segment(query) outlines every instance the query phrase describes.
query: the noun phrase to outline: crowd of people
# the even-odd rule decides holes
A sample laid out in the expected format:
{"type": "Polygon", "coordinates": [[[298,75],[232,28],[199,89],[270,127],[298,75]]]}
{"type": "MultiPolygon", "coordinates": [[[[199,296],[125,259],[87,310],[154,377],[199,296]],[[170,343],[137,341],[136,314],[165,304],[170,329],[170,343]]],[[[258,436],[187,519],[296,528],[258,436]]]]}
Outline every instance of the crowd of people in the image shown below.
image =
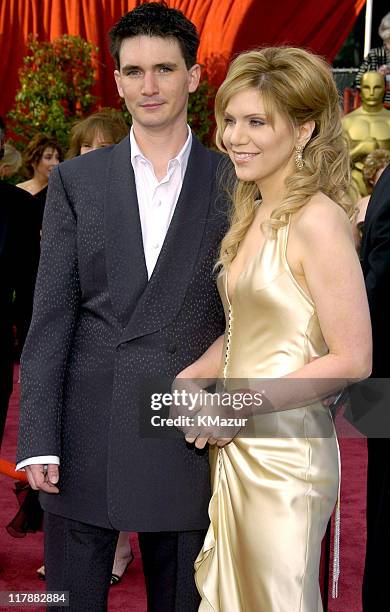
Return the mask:
{"type": "MultiPolygon", "coordinates": [[[[2,320],[0,439],[3,431],[12,384],[16,329],[21,361],[20,420],[16,469],[26,471],[35,513],[44,513],[44,564],[38,571],[50,591],[69,591],[71,612],[106,611],[109,586],[118,583],[134,557],[127,532],[138,532],[149,612],[309,612],[323,610],[318,578],[322,542],[330,517],[335,510],[335,535],[333,593],[337,595],[341,465],[337,437],[329,404],[350,385],[371,377],[387,378],[386,354],[390,328],[385,316],[390,275],[390,151],[374,147],[361,171],[369,195],[359,201],[351,170],[350,140],[330,66],[316,54],[296,47],[267,47],[242,53],[231,62],[215,100],[216,150],[205,149],[187,124],[188,96],[198,88],[201,70],[196,58],[199,40],[195,26],[179,10],[151,1],[125,14],[109,33],[116,86],[132,118],[131,132],[120,113],[105,108],[73,125],[66,160],[56,138],[37,133],[21,154],[5,141],[5,124],[1,122],[0,205],[0,260],[2,320]],[[169,415],[158,412],[152,398],[171,398],[169,415]],[[14,186],[4,181],[22,170],[27,178],[14,186]],[[195,398],[190,411],[185,398],[195,398]],[[232,401],[242,400],[239,412],[232,401]]],[[[364,612],[386,609],[390,444],[386,435],[368,442],[367,551],[362,600],[364,612]]],[[[382,38],[390,40],[386,21],[382,38]]]]}

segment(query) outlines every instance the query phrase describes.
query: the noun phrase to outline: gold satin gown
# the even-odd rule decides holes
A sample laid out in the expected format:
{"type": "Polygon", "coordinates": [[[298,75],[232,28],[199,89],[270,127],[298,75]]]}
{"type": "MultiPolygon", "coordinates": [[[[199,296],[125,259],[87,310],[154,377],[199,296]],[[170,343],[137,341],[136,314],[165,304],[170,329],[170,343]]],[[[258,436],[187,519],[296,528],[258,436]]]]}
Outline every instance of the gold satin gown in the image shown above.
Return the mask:
{"type": "MultiPolygon", "coordinates": [[[[319,612],[323,610],[319,587],[319,569],[321,542],[337,499],[339,482],[339,449],[329,411],[320,402],[306,407],[265,415],[256,420],[256,437],[236,438],[222,449],[211,449],[210,454],[213,483],[213,493],[209,508],[210,524],[203,547],[195,563],[196,583],[202,598],[199,612],[319,612]],[[318,429],[318,421],[328,422],[330,437],[311,437],[318,429]]],[[[328,352],[321,331],[314,304],[295,280],[287,262],[286,253],[289,225],[279,230],[275,239],[267,239],[262,250],[250,260],[239,277],[231,305],[227,292],[227,275],[223,272],[217,281],[228,323],[225,335],[224,359],[220,375],[226,376],[227,388],[230,379],[282,377],[302,367],[312,359],[328,352]]]]}

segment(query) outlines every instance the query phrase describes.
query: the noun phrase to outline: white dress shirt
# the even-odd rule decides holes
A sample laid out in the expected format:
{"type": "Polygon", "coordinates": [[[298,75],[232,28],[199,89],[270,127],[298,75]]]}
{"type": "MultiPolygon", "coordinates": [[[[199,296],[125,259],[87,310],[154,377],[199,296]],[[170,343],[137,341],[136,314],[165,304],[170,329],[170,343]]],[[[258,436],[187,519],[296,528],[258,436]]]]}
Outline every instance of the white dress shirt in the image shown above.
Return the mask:
{"type": "MultiPolygon", "coordinates": [[[[185,143],[176,157],[169,160],[165,177],[158,181],[152,164],[142,153],[136,141],[132,126],[130,131],[131,163],[134,171],[145,258],[149,280],[157,261],[167,233],[181,190],[189,158],[192,142],[191,128],[187,125],[188,135],[185,143]]],[[[58,456],[37,456],[23,460],[16,465],[16,470],[22,470],[26,465],[39,464],[55,464],[59,465],[60,461],[58,456]]]]}
{"type": "Polygon", "coordinates": [[[148,278],[151,277],[167,233],[181,190],[186,170],[192,142],[192,134],[188,125],[188,136],[184,145],[176,157],[168,161],[167,174],[159,182],[156,176],[151,162],[143,155],[136,141],[133,128],[130,129],[131,161],[134,172],[143,242],[148,278]]]}

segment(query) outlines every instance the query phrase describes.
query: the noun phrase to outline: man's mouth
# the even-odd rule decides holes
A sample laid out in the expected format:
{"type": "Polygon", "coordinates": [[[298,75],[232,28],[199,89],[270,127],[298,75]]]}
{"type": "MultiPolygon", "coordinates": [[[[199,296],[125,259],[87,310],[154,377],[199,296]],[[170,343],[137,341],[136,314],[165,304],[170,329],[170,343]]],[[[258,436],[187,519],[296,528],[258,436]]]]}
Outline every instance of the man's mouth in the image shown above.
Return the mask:
{"type": "Polygon", "coordinates": [[[161,101],[151,101],[149,102],[142,103],[139,105],[143,108],[150,109],[159,107],[163,105],[165,103],[161,101]]]}

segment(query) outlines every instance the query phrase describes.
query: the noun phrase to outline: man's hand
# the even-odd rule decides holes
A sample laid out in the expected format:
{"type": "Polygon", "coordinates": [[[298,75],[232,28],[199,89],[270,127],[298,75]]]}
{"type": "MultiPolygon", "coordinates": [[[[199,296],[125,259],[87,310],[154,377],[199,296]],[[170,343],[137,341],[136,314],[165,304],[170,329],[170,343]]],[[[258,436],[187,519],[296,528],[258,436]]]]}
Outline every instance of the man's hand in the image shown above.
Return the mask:
{"type": "Polygon", "coordinates": [[[59,493],[59,489],[56,485],[59,479],[59,466],[55,464],[48,464],[47,466],[42,464],[35,464],[25,466],[25,470],[30,486],[35,490],[40,490],[49,493],[59,493]]]}

